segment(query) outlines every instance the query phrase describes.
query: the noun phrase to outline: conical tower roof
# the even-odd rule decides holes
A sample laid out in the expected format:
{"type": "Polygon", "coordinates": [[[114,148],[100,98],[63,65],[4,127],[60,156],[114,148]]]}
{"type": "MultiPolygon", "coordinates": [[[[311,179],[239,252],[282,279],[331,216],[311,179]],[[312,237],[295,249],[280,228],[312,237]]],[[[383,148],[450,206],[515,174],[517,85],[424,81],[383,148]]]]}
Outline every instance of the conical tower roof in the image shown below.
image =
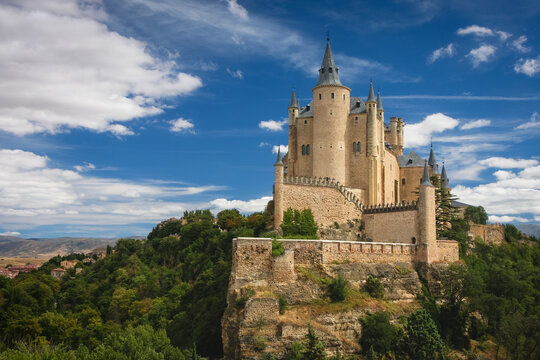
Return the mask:
{"type": "Polygon", "coordinates": [[[421,180],[421,185],[426,185],[430,186],[432,185],[431,183],[429,174],[427,166],[427,161],[425,161],[424,170],[423,176],[421,180]]]}
{"type": "Polygon", "coordinates": [[[279,144],[278,146],[277,159],[275,164],[273,165],[283,165],[283,163],[281,157],[281,147],[279,144]]]}
{"type": "Polygon", "coordinates": [[[433,150],[432,143],[431,145],[430,154],[428,162],[432,169],[432,174],[438,174],[438,165],[437,165],[435,156],[433,150]]]}
{"type": "Polygon", "coordinates": [[[372,81],[370,81],[370,87],[368,97],[366,101],[367,102],[376,102],[376,101],[374,93],[372,81]]]}
{"type": "Polygon", "coordinates": [[[378,110],[382,110],[384,111],[382,104],[382,101],[380,95],[380,91],[378,91],[377,98],[377,108],[378,110]]]}
{"type": "Polygon", "coordinates": [[[443,164],[442,170],[441,174],[441,177],[443,188],[447,189],[451,188],[449,186],[449,180],[447,176],[447,174],[445,168],[444,161],[443,164]]]}
{"type": "Polygon", "coordinates": [[[319,77],[316,86],[327,85],[342,85],[339,78],[338,71],[339,69],[336,67],[331,49],[329,40],[328,38],[324,56],[321,67],[319,70],[319,77]]]}
{"type": "Polygon", "coordinates": [[[299,107],[298,106],[297,99],[295,94],[295,90],[293,86],[292,93],[289,108],[299,107]]]}

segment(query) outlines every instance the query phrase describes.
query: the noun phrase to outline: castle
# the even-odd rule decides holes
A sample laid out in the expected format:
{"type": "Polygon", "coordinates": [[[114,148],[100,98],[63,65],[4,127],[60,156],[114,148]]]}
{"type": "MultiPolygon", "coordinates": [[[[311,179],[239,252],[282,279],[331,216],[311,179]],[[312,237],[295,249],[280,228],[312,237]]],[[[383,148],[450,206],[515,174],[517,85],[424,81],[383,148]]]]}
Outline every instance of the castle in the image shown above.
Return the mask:
{"type": "Polygon", "coordinates": [[[284,211],[290,208],[301,210],[307,208],[312,210],[315,220],[322,228],[347,223],[362,222],[354,237],[346,239],[375,242],[416,244],[427,249],[421,253],[428,257],[416,260],[423,262],[442,261],[446,259],[457,259],[457,246],[455,254],[438,254],[435,224],[435,190],[430,181],[430,176],[434,175],[439,177],[444,187],[449,189],[449,182],[444,165],[440,174],[432,147],[428,163],[412,151],[404,156],[404,120],[398,117],[391,117],[389,124],[385,124],[385,114],[380,93],[375,97],[372,82],[365,102],[359,97],[351,97],[351,89],[341,83],[330,45],[328,40],[319,74],[319,78],[312,90],[313,98],[305,107],[301,107],[293,89],[288,111],[289,117],[288,152],[282,159],[279,150],[275,170],[273,206],[275,228],[279,229],[284,211]]]}

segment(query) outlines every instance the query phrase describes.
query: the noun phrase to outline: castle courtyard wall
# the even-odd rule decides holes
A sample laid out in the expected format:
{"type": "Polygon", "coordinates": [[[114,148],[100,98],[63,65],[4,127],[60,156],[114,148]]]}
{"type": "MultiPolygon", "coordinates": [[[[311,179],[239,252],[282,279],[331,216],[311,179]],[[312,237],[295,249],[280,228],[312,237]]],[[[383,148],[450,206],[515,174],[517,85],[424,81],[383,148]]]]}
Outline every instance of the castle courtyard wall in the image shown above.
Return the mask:
{"type": "Polygon", "coordinates": [[[366,214],[362,215],[365,226],[364,230],[367,241],[413,244],[413,239],[418,240],[419,238],[417,210],[415,209],[400,211],[394,211],[366,214]]]}

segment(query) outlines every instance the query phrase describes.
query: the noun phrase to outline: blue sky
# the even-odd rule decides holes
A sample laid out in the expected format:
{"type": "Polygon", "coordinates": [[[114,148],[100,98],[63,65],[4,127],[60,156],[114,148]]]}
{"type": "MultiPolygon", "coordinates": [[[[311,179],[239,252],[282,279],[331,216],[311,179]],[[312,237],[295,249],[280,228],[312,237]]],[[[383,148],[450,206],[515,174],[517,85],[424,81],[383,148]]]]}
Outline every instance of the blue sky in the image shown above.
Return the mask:
{"type": "Polygon", "coordinates": [[[323,55],[327,30],[343,83],[351,88],[353,96],[367,97],[370,79],[381,91],[387,119],[393,115],[405,119],[406,152],[413,150],[426,158],[431,137],[439,163],[445,160],[452,187],[462,202],[485,206],[492,222],[540,223],[540,9],[539,1],[470,1],[414,0],[374,1],[136,0],[126,1],[90,0],[0,0],[0,220],[0,233],[32,237],[146,235],[157,222],[195,208],[225,209],[235,207],[245,212],[262,210],[271,196],[276,145],[288,143],[285,119],[293,85],[303,106],[309,101],[323,55]]]}

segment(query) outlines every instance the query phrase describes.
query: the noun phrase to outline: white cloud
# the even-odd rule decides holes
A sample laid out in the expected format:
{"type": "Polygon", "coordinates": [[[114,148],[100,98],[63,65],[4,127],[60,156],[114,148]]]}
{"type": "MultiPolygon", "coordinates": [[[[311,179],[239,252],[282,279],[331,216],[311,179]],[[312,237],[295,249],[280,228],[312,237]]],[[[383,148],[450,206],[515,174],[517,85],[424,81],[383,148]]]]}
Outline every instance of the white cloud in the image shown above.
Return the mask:
{"type": "Polygon", "coordinates": [[[487,167],[500,168],[506,169],[515,168],[526,168],[538,165],[538,161],[533,159],[518,159],[498,157],[491,157],[480,161],[478,163],[487,167]]]}
{"type": "Polygon", "coordinates": [[[278,150],[279,148],[282,156],[288,153],[288,145],[274,145],[272,148],[272,152],[273,154],[277,154],[278,152],[278,150]]]}
{"type": "Polygon", "coordinates": [[[538,58],[522,59],[518,60],[515,64],[514,67],[514,71],[517,73],[522,73],[530,77],[534,76],[540,72],[540,56],[536,57],[538,58]]]}
{"type": "Polygon", "coordinates": [[[103,14],[98,2],[79,2],[75,0],[46,0],[40,1],[11,1],[13,6],[0,5],[0,57],[0,130],[19,135],[23,135],[41,132],[53,133],[72,128],[83,128],[98,132],[108,131],[118,135],[130,135],[134,133],[123,125],[116,123],[161,113],[162,109],[156,100],[163,97],[189,94],[202,85],[200,78],[175,70],[178,65],[172,60],[163,61],[150,55],[144,42],[109,31],[106,26],[98,21],[103,14]]]}
{"type": "Polygon", "coordinates": [[[405,138],[405,147],[415,147],[429,144],[432,134],[455,128],[460,122],[456,119],[452,118],[441,113],[437,113],[426,116],[422,122],[413,124],[406,124],[404,130],[406,135],[405,138]]]}
{"type": "Polygon", "coordinates": [[[79,172],[85,172],[90,170],[94,170],[95,169],[95,165],[91,163],[84,163],[84,165],[77,165],[73,167],[79,172]]]}
{"type": "Polygon", "coordinates": [[[239,69],[238,69],[234,71],[228,68],[226,69],[229,74],[230,75],[235,78],[239,79],[243,79],[244,77],[243,72],[239,69]]]}
{"type": "Polygon", "coordinates": [[[524,169],[517,173],[508,171],[502,176],[498,176],[496,181],[491,183],[483,184],[473,187],[468,187],[460,185],[453,188],[452,192],[459,197],[460,201],[474,205],[482,205],[490,215],[505,216],[516,215],[529,213],[536,217],[540,215],[540,166],[537,165],[532,167],[524,169]]]}
{"type": "Polygon", "coordinates": [[[493,215],[489,215],[489,222],[492,223],[500,223],[521,222],[529,222],[533,220],[517,216],[509,216],[505,215],[501,216],[493,215]]]}
{"type": "Polygon", "coordinates": [[[499,36],[501,41],[505,41],[512,36],[512,34],[507,32],[501,31],[496,31],[496,32],[499,36]]]}
{"type": "MultiPolygon", "coordinates": [[[[96,225],[136,223],[141,222],[158,222],[167,217],[180,216],[184,210],[209,207],[209,203],[190,203],[181,200],[185,197],[222,189],[218,186],[180,186],[175,183],[167,183],[151,181],[131,181],[120,179],[89,176],[83,173],[49,166],[49,157],[20,150],[5,150],[0,150],[0,223],[5,230],[15,230],[42,225],[67,224],[92,224],[96,225]]],[[[82,167],[93,167],[87,164],[82,167]]]]}
{"type": "Polygon", "coordinates": [[[215,212],[227,209],[237,209],[243,213],[249,213],[263,211],[270,200],[273,198],[269,196],[265,196],[260,198],[246,201],[240,200],[229,200],[222,198],[211,201],[210,202],[211,209],[215,212]]]}
{"type": "Polygon", "coordinates": [[[15,231],[12,231],[8,232],[4,232],[0,233],[0,236],[19,236],[20,234],[20,232],[15,231]]]}
{"type": "Polygon", "coordinates": [[[170,130],[174,132],[179,132],[194,133],[194,125],[192,122],[192,120],[188,119],[178,118],[178,119],[170,121],[171,126],[170,130]]]}
{"type": "Polygon", "coordinates": [[[264,129],[270,131],[279,131],[283,130],[283,126],[287,124],[288,123],[288,119],[284,119],[281,121],[269,120],[265,121],[261,121],[259,124],[259,128],[264,129]]]}
{"type": "Polygon", "coordinates": [[[468,130],[470,129],[483,127],[491,125],[491,121],[489,120],[483,119],[479,119],[477,120],[471,121],[462,125],[460,128],[460,129],[464,130],[468,130]]]}
{"type": "Polygon", "coordinates": [[[513,47],[520,52],[528,52],[532,49],[529,47],[524,46],[524,45],[527,40],[527,37],[524,35],[521,36],[513,41],[512,44],[513,47]]]}
{"type": "Polygon", "coordinates": [[[493,36],[495,35],[494,31],[486,27],[482,27],[477,25],[472,25],[467,27],[458,29],[457,32],[458,35],[473,35],[479,37],[493,36]]]}
{"type": "Polygon", "coordinates": [[[487,45],[483,44],[479,48],[473,49],[465,56],[469,57],[474,67],[478,67],[479,65],[480,64],[484,62],[488,62],[494,55],[496,51],[495,47],[491,45],[487,45]]]}
{"type": "Polygon", "coordinates": [[[260,142],[258,146],[259,147],[263,147],[270,146],[271,144],[267,142],[260,142]]]}
{"type": "Polygon", "coordinates": [[[455,52],[455,44],[451,43],[446,46],[440,48],[433,51],[428,58],[428,63],[432,63],[436,61],[441,58],[454,56],[455,52]]]}
{"type": "Polygon", "coordinates": [[[534,112],[531,116],[530,121],[520,125],[515,128],[516,129],[526,129],[539,128],[540,126],[540,115],[536,112],[534,112]]]}
{"type": "Polygon", "coordinates": [[[228,6],[229,11],[233,14],[239,17],[244,20],[248,20],[248,12],[242,5],[238,4],[237,0],[227,0],[228,6]]]}

